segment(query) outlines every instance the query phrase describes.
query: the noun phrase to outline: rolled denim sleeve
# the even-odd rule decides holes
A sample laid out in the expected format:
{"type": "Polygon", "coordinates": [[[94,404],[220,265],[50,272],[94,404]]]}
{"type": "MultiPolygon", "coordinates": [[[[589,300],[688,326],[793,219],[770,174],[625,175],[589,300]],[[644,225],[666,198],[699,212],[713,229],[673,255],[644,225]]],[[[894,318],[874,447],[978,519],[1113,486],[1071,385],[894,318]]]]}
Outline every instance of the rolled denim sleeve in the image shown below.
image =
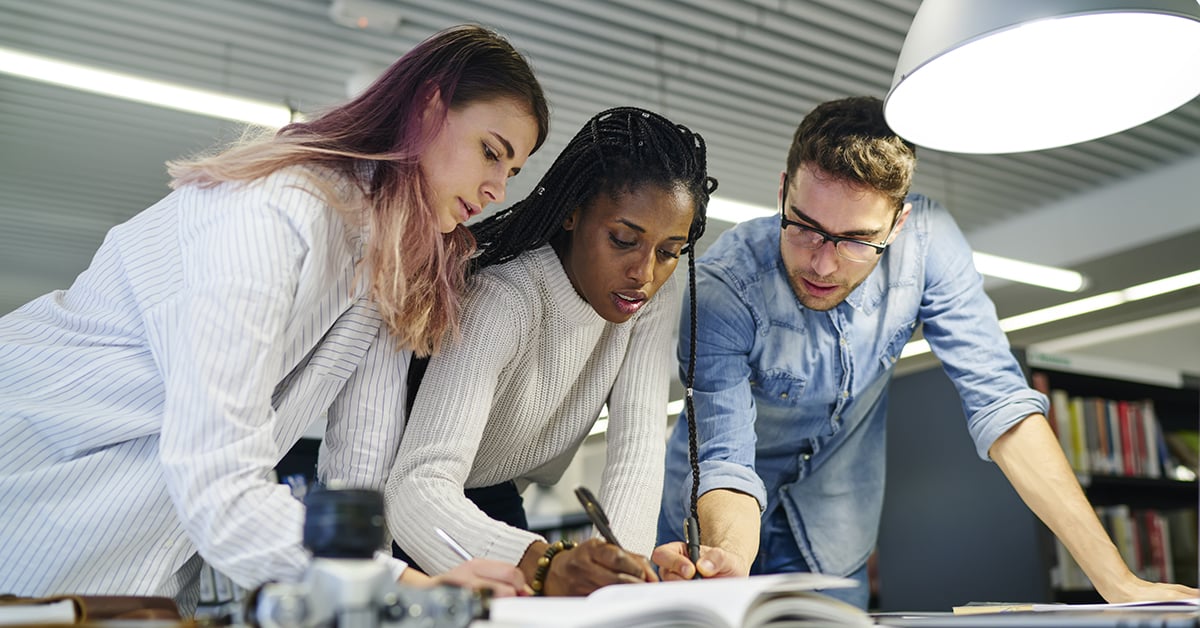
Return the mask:
{"type": "MultiPolygon", "coordinates": [[[[700,494],[716,489],[729,489],[752,495],[758,502],[761,510],[767,502],[764,484],[755,471],[755,403],[751,392],[749,358],[757,327],[753,308],[738,295],[746,292],[738,283],[743,280],[716,264],[697,265],[696,298],[697,314],[695,343],[696,359],[693,400],[696,420],[698,458],[700,462],[700,494]]],[[[689,306],[690,292],[685,297],[682,309],[678,351],[681,380],[686,387],[692,332],[689,306]]],[[[687,471],[682,496],[686,501],[691,490],[692,476],[687,471]]],[[[686,420],[686,410],[679,419],[686,420]]]]}
{"type": "Polygon", "coordinates": [[[974,267],[971,248],[946,209],[927,199],[920,199],[932,207],[920,215],[929,222],[919,231],[926,234],[925,288],[920,312],[925,338],[959,393],[970,434],[982,459],[989,460],[988,451],[996,439],[1029,415],[1048,412],[1048,400],[1044,395],[1030,388],[1011,350],[1006,336],[1000,327],[994,305],[984,291],[982,278],[974,267]]]}

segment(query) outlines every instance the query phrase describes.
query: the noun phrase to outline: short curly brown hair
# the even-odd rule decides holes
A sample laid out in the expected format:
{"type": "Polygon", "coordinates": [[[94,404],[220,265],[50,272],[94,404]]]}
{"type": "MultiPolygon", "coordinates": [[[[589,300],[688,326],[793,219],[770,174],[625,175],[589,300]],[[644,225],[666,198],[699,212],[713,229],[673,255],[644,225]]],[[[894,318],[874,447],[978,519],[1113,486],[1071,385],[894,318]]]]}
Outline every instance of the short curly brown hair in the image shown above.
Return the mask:
{"type": "Polygon", "coordinates": [[[831,177],[854,184],[868,186],[888,196],[899,211],[911,186],[916,162],[915,145],[896,135],[888,126],[884,118],[882,100],[873,97],[859,96],[830,101],[820,104],[804,117],[796,131],[787,156],[787,174],[793,177],[800,165],[808,165],[831,177]]]}

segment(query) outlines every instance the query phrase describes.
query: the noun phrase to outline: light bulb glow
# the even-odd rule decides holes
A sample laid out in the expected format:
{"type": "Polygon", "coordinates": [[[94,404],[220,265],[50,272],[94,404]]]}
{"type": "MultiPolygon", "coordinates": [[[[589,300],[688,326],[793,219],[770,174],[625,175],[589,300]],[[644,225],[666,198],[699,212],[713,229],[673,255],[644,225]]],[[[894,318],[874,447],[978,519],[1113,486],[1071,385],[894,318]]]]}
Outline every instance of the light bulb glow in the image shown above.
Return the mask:
{"type": "Polygon", "coordinates": [[[228,95],[206,90],[192,88],[57,60],[0,47],[0,72],[33,80],[103,95],[206,116],[243,122],[271,128],[278,128],[289,123],[293,114],[288,107],[228,95]]]}
{"type": "MultiPolygon", "coordinates": [[[[1200,269],[1114,291],[1107,292],[1077,300],[1001,319],[999,323],[1002,330],[1007,333],[1077,316],[1168,293],[1200,285],[1200,269]]],[[[915,340],[906,344],[900,355],[901,359],[927,353],[931,350],[927,340],[915,340]]]]}
{"type": "Polygon", "coordinates": [[[1200,20],[1162,13],[1125,13],[1109,12],[1050,18],[987,34],[941,54],[915,69],[895,85],[887,100],[887,122],[899,135],[928,148],[963,153],[1005,153],[1044,149],[1076,143],[1122,131],[1165,114],[1200,94],[1200,20]]]}

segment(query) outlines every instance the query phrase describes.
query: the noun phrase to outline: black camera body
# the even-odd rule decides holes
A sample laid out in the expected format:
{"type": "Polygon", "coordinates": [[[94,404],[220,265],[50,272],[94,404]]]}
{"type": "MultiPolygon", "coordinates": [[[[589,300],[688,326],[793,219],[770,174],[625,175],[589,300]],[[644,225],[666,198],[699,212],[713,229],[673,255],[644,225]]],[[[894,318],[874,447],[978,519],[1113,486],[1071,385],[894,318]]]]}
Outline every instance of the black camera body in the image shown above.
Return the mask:
{"type": "Polygon", "coordinates": [[[372,558],[384,540],[383,498],[378,492],[358,489],[312,491],[305,499],[306,511],[303,545],[313,553],[313,562],[301,581],[293,583],[268,583],[248,599],[245,623],[263,628],[302,628],[332,626],[340,628],[369,628],[391,626],[402,628],[466,628],[473,620],[487,617],[487,599],[473,591],[453,586],[414,587],[398,584],[387,567],[372,558]]]}

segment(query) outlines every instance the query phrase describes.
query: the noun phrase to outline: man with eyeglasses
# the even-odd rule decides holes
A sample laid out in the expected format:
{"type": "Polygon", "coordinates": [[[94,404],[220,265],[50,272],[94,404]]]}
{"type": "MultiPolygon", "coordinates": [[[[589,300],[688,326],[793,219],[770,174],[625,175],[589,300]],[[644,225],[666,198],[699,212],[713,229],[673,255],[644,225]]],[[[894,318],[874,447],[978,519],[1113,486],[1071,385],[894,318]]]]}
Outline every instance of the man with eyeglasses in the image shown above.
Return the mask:
{"type": "MultiPolygon", "coordinates": [[[[1104,597],[1111,602],[1198,596],[1197,589],[1141,581],[1127,568],[1087,502],[1046,421],[1047,399],[1027,385],[973,264],[971,249],[945,208],[926,197],[908,193],[915,166],[915,148],[886,127],[879,99],[860,97],[822,103],[803,119],[793,138],[779,190],[780,216],[748,221],[723,234],[696,263],[697,320],[684,308],[678,358],[687,369],[691,329],[696,335],[694,406],[699,474],[698,511],[703,546],[698,566],[702,576],[811,571],[850,577],[862,586],[825,592],[865,608],[868,598],[866,563],[875,546],[883,500],[886,391],[896,360],[918,325],[959,391],[979,456],[996,462],[1028,505],[1061,538],[1104,597]]],[[[688,419],[682,413],[669,440],[658,547],[653,556],[664,579],[690,578],[694,572],[683,543],[693,475],[689,459],[688,419]]]]}

